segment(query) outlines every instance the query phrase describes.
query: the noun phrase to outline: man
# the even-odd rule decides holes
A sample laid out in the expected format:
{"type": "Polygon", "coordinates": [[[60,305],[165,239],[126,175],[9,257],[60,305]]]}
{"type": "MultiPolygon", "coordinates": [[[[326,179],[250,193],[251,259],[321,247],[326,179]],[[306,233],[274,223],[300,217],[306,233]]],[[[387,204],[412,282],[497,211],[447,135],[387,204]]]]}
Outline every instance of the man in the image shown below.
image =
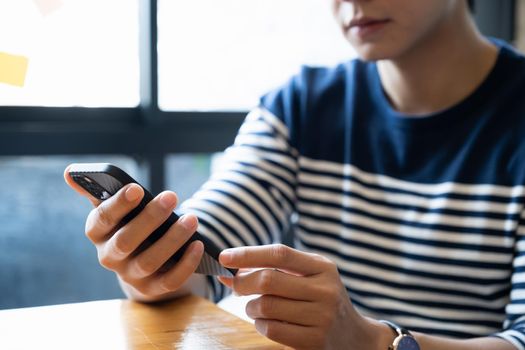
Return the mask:
{"type": "MultiPolygon", "coordinates": [[[[134,250],[174,209],[177,199],[173,192],[163,192],[134,220],[121,228],[117,224],[140,200],[143,190],[131,184],[102,204],[92,200],[96,207],[87,218],[86,233],[98,249],[101,264],[117,273],[129,298],[150,302],[194,292],[203,295],[210,290],[218,300],[225,290],[212,279],[193,274],[203,252],[202,242],[192,243],[178,264],[166,272],[158,269],[196,230],[198,216],[200,230],[223,247],[252,246],[225,250],[219,259],[224,266],[244,269],[234,277],[219,280],[240,295],[259,294],[245,309],[260,333],[280,343],[299,349],[478,349],[525,349],[525,314],[523,284],[525,164],[525,104],[520,94],[525,88],[525,59],[500,42],[487,40],[476,30],[465,0],[377,0],[333,1],[334,13],[344,34],[361,58],[332,68],[306,68],[280,89],[261,98],[261,105],[249,114],[233,146],[226,151],[226,165],[182,207],[186,214],[157,243],[138,255],[134,250]],[[295,219],[297,250],[273,244],[295,219]]],[[[66,176],[66,182],[82,193],[66,176]]]]}

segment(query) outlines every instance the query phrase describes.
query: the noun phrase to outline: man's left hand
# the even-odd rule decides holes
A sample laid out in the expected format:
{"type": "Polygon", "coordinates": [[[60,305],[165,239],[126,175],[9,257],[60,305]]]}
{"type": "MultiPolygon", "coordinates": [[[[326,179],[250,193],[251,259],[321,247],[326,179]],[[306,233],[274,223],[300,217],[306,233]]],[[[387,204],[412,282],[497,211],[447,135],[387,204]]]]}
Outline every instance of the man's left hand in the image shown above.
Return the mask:
{"type": "Polygon", "coordinates": [[[221,254],[219,260],[225,267],[241,269],[234,278],[220,277],[219,280],[239,295],[261,294],[246,305],[246,314],[255,320],[255,326],[259,333],[279,343],[298,349],[375,349],[374,345],[378,338],[374,331],[378,326],[376,322],[361,316],[354,308],[340,279],[336,263],[320,255],[299,251],[280,244],[274,245],[234,248],[225,250],[221,254]]]}

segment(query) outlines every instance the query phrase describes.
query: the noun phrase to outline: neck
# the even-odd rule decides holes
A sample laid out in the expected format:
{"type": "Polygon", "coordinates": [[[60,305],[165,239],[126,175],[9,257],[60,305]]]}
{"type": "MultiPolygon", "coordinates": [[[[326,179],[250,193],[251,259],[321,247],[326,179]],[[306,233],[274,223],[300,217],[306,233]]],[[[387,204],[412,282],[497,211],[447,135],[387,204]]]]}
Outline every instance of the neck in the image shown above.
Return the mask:
{"type": "Polygon", "coordinates": [[[495,64],[498,55],[497,48],[485,39],[478,31],[468,13],[464,11],[457,11],[450,18],[439,26],[434,33],[417,44],[404,55],[392,59],[378,61],[378,68],[384,90],[394,108],[400,112],[409,115],[427,115],[450,107],[460,102],[472,93],[485,79],[495,64]]]}

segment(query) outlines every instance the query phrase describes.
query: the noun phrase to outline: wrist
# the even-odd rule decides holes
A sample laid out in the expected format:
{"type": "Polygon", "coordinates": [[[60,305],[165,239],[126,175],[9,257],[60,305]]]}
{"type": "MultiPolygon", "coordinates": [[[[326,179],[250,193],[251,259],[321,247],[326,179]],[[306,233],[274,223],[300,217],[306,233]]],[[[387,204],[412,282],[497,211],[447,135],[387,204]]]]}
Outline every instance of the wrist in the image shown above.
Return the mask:
{"type": "Polygon", "coordinates": [[[388,348],[388,350],[421,350],[418,342],[412,334],[406,329],[390,321],[386,320],[380,320],[380,322],[386,325],[391,329],[393,333],[395,338],[391,345],[388,348]]]}
{"type": "Polygon", "coordinates": [[[377,320],[369,318],[365,318],[368,324],[368,332],[370,341],[368,343],[369,345],[368,350],[388,350],[393,341],[395,337],[392,332],[389,326],[377,320]]]}

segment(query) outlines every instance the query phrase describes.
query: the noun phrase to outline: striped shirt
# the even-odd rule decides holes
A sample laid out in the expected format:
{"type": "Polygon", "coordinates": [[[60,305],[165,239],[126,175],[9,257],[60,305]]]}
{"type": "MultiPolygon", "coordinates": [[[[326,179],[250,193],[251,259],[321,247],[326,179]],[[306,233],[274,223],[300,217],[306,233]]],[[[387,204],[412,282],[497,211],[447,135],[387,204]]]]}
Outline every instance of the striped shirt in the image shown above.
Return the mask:
{"type": "MultiPolygon", "coordinates": [[[[200,221],[199,229],[222,248],[279,242],[283,233],[293,228],[295,248],[324,255],[336,263],[353,304],[362,314],[379,319],[388,319],[417,332],[460,338],[498,336],[525,350],[525,59],[504,43],[496,42],[501,49],[496,65],[482,84],[467,98],[449,109],[425,117],[407,117],[394,110],[383,93],[376,63],[356,60],[331,68],[305,68],[282,87],[264,96],[259,107],[248,114],[232,146],[227,149],[221,166],[193,197],[183,204],[182,211],[195,213],[200,221]]],[[[224,296],[225,289],[210,277],[216,300],[224,296]]]]}

